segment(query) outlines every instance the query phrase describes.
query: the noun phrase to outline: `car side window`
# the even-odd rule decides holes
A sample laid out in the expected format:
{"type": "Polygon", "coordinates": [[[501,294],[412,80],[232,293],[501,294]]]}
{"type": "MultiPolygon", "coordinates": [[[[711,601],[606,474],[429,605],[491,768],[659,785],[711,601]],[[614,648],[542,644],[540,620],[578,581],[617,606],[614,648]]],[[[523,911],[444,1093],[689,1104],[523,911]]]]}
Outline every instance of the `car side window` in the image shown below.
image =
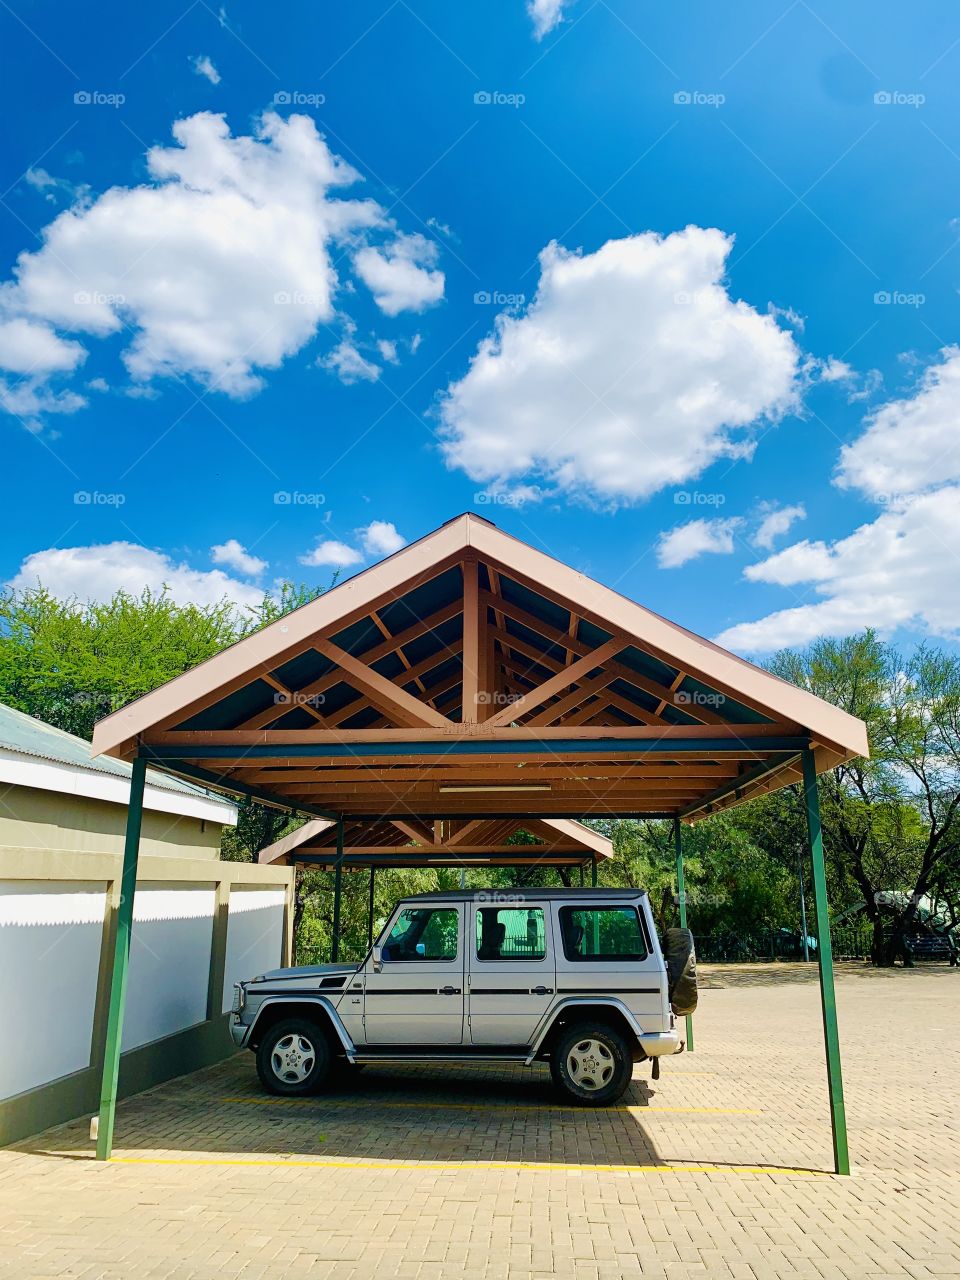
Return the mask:
{"type": "Polygon", "coordinates": [[[611,962],[638,961],[645,959],[648,953],[638,913],[634,907],[565,907],[559,910],[560,929],[565,957],[569,961],[611,962]]]}
{"type": "Polygon", "coordinates": [[[458,953],[459,914],[455,908],[404,908],[400,913],[381,951],[383,961],[455,960],[458,953]]]}
{"type": "Polygon", "coordinates": [[[481,961],[543,960],[546,954],[545,943],[544,912],[540,907],[480,907],[476,913],[476,956],[481,961]]]}

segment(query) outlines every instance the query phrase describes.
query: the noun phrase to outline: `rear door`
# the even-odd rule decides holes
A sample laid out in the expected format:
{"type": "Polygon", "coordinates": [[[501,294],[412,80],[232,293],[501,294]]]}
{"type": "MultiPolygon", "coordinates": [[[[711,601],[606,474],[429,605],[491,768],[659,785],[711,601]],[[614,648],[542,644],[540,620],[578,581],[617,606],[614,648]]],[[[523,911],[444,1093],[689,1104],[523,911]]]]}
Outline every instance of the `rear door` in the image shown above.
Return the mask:
{"type": "Polygon", "coordinates": [[[381,947],[381,972],[374,972],[372,958],[367,961],[364,986],[364,1042],[373,1045],[395,1045],[399,1048],[420,1045],[460,1045],[463,1040],[464,1010],[464,904],[445,903],[435,906],[410,906],[399,909],[381,947]]]}
{"type": "Polygon", "coordinates": [[[478,902],[466,905],[473,918],[466,923],[469,952],[469,971],[468,1003],[470,1043],[477,1045],[523,1046],[530,1043],[534,1030],[555,998],[556,981],[551,921],[547,904],[526,899],[521,903],[478,902]]]}
{"type": "Polygon", "coordinates": [[[609,995],[618,998],[633,1012],[641,1026],[660,1030],[665,1011],[661,961],[649,932],[641,904],[635,901],[619,903],[605,901],[565,904],[554,903],[558,961],[557,994],[561,999],[572,996],[609,995]]]}

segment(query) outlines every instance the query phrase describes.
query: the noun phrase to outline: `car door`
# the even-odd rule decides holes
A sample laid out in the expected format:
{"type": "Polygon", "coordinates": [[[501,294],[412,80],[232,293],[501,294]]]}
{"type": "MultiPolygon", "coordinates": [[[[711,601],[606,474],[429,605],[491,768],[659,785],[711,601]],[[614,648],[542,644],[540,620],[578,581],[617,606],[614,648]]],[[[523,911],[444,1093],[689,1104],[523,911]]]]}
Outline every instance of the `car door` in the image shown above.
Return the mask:
{"type": "Polygon", "coordinates": [[[557,941],[557,993],[560,998],[597,995],[614,997],[626,1005],[642,1025],[659,1027],[664,1014],[665,998],[660,959],[648,934],[641,908],[636,902],[603,901],[555,905],[555,933],[557,941]]]}
{"type": "Polygon", "coordinates": [[[367,961],[364,984],[364,1040],[369,1045],[395,1045],[399,1048],[420,1045],[459,1045],[463,1042],[464,997],[463,903],[445,903],[438,905],[410,905],[399,908],[381,944],[379,971],[371,958],[367,961]]]}
{"type": "Polygon", "coordinates": [[[531,1041],[535,1029],[555,997],[555,966],[550,913],[545,904],[531,899],[520,903],[475,902],[472,906],[473,919],[466,922],[470,950],[468,997],[470,1043],[478,1045],[525,1046],[531,1041]]]}

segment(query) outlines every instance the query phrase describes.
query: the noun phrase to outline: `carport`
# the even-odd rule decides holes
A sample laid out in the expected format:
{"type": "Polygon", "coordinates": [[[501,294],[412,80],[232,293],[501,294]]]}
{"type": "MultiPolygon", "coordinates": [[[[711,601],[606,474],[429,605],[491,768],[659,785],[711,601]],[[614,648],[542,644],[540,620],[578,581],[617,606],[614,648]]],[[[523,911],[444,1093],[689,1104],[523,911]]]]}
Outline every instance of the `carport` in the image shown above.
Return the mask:
{"type": "Polygon", "coordinates": [[[570,886],[570,870],[577,868],[582,886],[585,866],[590,864],[592,885],[597,883],[597,862],[614,857],[612,842],[581,823],[563,819],[519,821],[515,818],[454,822],[437,820],[429,824],[395,818],[372,823],[354,822],[341,833],[336,822],[315,818],[260,852],[258,863],[304,866],[334,872],[334,900],[331,961],[339,960],[342,873],[368,870],[368,946],[373,942],[375,875],[377,869],[410,869],[514,867],[518,887],[532,868],[555,867],[563,884],[570,886]]]}
{"type": "Polygon", "coordinates": [[[817,774],[868,751],[864,723],[806,692],[778,679],[500,531],[487,520],[466,514],[103,720],[96,728],[93,749],[134,762],[124,867],[124,895],[112,980],[97,1155],[110,1157],[145,765],[328,823],[298,845],[341,873],[349,858],[376,858],[377,843],[401,822],[411,828],[386,856],[430,860],[438,846],[461,866],[474,846],[491,843],[489,823],[512,821],[525,829],[546,821],[609,817],[673,819],[681,924],[686,922],[681,827],[764,792],[800,782],[805,796],[816,907],[823,1024],[836,1172],[849,1172],[817,782],[817,774]]]}

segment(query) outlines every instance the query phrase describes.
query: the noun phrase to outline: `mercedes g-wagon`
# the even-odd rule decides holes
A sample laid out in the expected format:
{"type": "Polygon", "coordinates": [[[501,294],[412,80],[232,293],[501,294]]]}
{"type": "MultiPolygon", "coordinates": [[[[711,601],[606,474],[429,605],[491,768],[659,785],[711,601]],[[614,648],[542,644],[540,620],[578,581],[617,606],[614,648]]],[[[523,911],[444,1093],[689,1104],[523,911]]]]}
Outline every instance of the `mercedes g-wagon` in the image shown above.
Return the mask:
{"type": "Polygon", "coordinates": [[[320,1091],[352,1069],[369,1062],[548,1062],[556,1085],[572,1101],[585,1105],[613,1104],[629,1085],[634,1062],[652,1059],[656,1076],[660,1058],[683,1049],[675,1019],[696,1006],[696,980],[692,938],[686,930],[668,930],[666,957],[657,936],[647,895],[640,889],[457,890],[417,895],[400,901],[363,962],[277,969],[236,985],[230,1030],[237,1045],[254,1051],[262,1085],[275,1094],[294,1096],[320,1091]]]}

